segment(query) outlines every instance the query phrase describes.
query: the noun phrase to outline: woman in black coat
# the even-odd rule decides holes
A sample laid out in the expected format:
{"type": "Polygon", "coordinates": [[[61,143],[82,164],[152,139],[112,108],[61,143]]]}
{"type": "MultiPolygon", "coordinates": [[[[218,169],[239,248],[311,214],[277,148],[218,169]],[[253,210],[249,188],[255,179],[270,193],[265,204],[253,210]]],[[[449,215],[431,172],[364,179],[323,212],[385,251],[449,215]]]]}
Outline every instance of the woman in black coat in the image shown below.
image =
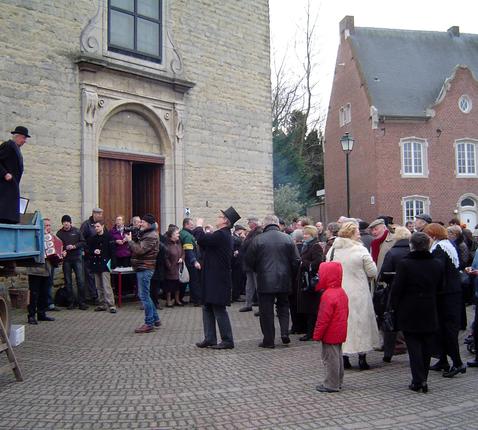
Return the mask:
{"type": "Polygon", "coordinates": [[[459,268],[459,259],[455,246],[447,239],[447,232],[445,228],[439,224],[433,223],[425,227],[424,232],[432,238],[433,242],[431,248],[432,256],[441,262],[445,270],[443,283],[439,286],[437,300],[437,304],[440,330],[437,342],[440,350],[440,357],[438,362],[431,366],[430,370],[443,371],[443,376],[451,378],[458,374],[466,372],[466,366],[464,366],[460,356],[458,337],[461,324],[463,301],[459,268]],[[451,368],[448,363],[447,356],[450,356],[453,364],[451,368]]]}
{"type": "Polygon", "coordinates": [[[429,238],[426,234],[418,232],[412,235],[410,242],[412,251],[398,263],[396,272],[391,291],[391,308],[396,312],[397,320],[397,328],[403,331],[409,354],[410,365],[412,376],[412,382],[408,388],[414,391],[428,392],[427,381],[435,332],[438,328],[437,295],[437,289],[443,282],[443,264],[434,258],[429,251],[429,238]]]}
{"type": "MultiPolygon", "coordinates": [[[[390,293],[390,288],[394,279],[398,264],[403,258],[409,254],[410,250],[410,242],[411,233],[406,227],[400,226],[395,229],[394,238],[396,241],[393,246],[386,254],[379,274],[377,280],[377,284],[386,283],[385,289],[376,288],[374,299],[374,305],[379,304],[375,309],[377,316],[377,320],[380,326],[382,322],[384,309],[388,301],[388,297],[390,293]],[[383,295],[376,300],[376,296],[381,293],[383,295]]],[[[398,332],[384,332],[384,351],[383,362],[390,362],[393,356],[397,342],[397,338],[398,332]]],[[[401,335],[398,342],[398,347],[403,345],[403,338],[401,335]]]]}
{"type": "Polygon", "coordinates": [[[304,272],[309,272],[309,280],[318,273],[318,269],[323,259],[323,250],[318,240],[318,232],[315,226],[308,225],[303,228],[303,236],[304,240],[300,255],[301,262],[298,279],[297,296],[297,313],[305,315],[306,322],[306,333],[298,340],[305,341],[311,340],[315,326],[319,306],[320,296],[315,290],[315,285],[311,286],[311,290],[304,291],[304,272]]]}

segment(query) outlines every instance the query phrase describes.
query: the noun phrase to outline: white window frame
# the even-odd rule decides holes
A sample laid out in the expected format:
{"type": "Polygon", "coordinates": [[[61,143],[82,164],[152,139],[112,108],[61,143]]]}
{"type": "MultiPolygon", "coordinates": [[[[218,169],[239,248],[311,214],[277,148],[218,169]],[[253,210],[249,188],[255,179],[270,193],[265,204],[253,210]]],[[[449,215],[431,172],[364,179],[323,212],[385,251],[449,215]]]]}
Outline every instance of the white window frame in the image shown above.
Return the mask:
{"type": "Polygon", "coordinates": [[[470,113],[473,107],[473,104],[471,98],[467,94],[463,94],[458,100],[458,106],[461,112],[465,114],[466,114],[470,113]],[[463,109],[461,103],[463,102],[461,101],[466,101],[468,105],[467,109],[463,109]]]}
{"type": "Polygon", "coordinates": [[[420,213],[425,213],[430,214],[430,201],[429,197],[420,195],[411,195],[403,197],[401,201],[402,208],[403,226],[408,221],[414,221],[416,216],[420,213]],[[413,214],[411,217],[407,217],[407,202],[413,202],[413,214]],[[417,200],[423,203],[423,210],[417,210],[416,205],[417,200]]]}
{"type": "Polygon", "coordinates": [[[478,178],[478,139],[470,138],[461,138],[454,141],[455,155],[455,174],[457,178],[478,178]],[[464,173],[459,173],[459,168],[458,149],[460,145],[467,145],[469,144],[473,145],[474,149],[473,153],[474,161],[474,173],[468,173],[468,153],[465,148],[465,166],[467,171],[464,173]]]}
{"type": "MultiPolygon", "coordinates": [[[[428,178],[429,174],[428,161],[428,141],[425,139],[413,136],[409,137],[401,138],[399,142],[400,151],[401,167],[400,174],[402,178],[428,178]],[[411,172],[405,172],[405,147],[408,143],[413,145],[415,143],[419,144],[421,148],[421,162],[422,172],[418,174],[415,170],[411,172]]],[[[414,151],[412,151],[412,167],[414,170],[414,151]]]]}
{"type": "Polygon", "coordinates": [[[351,103],[348,103],[340,107],[339,112],[339,123],[340,127],[342,127],[351,122],[351,103]]]}

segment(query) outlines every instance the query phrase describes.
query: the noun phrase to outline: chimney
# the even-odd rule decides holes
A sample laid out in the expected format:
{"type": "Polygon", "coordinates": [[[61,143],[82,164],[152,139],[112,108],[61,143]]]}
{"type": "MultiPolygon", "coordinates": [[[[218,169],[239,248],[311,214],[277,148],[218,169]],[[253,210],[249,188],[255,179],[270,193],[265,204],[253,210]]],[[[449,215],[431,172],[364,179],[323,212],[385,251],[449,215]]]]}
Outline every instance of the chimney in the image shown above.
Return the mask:
{"type": "Polygon", "coordinates": [[[460,33],[459,26],[452,26],[446,31],[453,37],[459,37],[460,35],[460,33]]]}
{"type": "Polygon", "coordinates": [[[341,39],[342,37],[345,39],[349,37],[350,35],[354,33],[354,16],[346,16],[340,21],[339,28],[341,39]]]}

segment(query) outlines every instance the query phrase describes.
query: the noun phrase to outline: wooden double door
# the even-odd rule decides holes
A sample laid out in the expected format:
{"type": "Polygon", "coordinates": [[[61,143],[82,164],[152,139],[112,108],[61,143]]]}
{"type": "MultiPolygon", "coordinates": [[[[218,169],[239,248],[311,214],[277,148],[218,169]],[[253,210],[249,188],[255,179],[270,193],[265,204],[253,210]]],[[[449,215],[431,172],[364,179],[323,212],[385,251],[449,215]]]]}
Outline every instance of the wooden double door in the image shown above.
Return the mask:
{"type": "Polygon", "coordinates": [[[106,225],[110,228],[114,225],[115,217],[124,214],[126,225],[134,215],[142,216],[147,213],[153,214],[160,226],[161,202],[161,178],[162,158],[132,157],[128,160],[128,156],[123,154],[116,156],[109,154],[100,153],[99,164],[99,203],[104,212],[106,225]]]}

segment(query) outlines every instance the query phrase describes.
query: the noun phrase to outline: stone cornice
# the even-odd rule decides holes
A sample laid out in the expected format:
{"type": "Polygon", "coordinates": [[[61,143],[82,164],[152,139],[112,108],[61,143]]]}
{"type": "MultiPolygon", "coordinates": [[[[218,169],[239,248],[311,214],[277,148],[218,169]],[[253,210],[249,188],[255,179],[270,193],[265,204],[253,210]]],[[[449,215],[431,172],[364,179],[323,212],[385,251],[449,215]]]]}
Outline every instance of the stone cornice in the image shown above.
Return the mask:
{"type": "Polygon", "coordinates": [[[163,73],[156,73],[152,71],[145,70],[113,61],[105,57],[101,57],[89,55],[81,55],[76,59],[76,63],[78,66],[80,71],[97,72],[103,70],[109,70],[123,73],[131,76],[144,78],[162,83],[171,87],[175,91],[183,94],[187,92],[196,85],[193,82],[166,75],[163,73]]]}

